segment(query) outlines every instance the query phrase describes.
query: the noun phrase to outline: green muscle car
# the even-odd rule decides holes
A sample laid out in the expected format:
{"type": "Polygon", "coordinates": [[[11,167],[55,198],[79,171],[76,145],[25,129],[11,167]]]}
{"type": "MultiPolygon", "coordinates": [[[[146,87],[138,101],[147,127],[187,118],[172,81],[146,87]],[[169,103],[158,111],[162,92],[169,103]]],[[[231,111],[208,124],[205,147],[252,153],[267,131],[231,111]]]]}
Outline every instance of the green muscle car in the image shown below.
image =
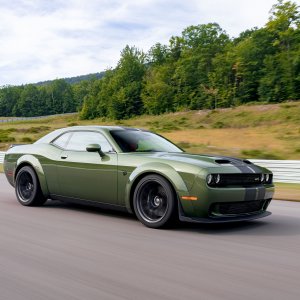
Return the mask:
{"type": "Polygon", "coordinates": [[[145,130],[114,126],[77,126],[55,130],[31,145],[18,145],[10,148],[4,158],[4,170],[9,183],[15,187],[17,199],[22,205],[29,206],[42,205],[48,199],[112,207],[134,213],[141,222],[148,227],[157,228],[168,226],[177,220],[191,222],[212,223],[250,220],[270,215],[266,210],[274,194],[273,175],[269,170],[253,164],[247,160],[218,156],[188,154],[172,143],[161,136],[145,130]]]}

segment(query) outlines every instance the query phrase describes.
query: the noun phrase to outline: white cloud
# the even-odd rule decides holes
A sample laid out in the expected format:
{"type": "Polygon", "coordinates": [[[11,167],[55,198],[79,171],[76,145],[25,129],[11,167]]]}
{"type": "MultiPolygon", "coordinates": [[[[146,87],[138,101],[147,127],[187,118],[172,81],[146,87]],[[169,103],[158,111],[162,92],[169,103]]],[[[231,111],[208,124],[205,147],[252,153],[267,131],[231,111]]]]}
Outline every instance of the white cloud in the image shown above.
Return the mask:
{"type": "Polygon", "coordinates": [[[19,84],[56,78],[73,76],[102,71],[109,67],[114,67],[119,59],[120,52],[127,44],[136,46],[146,51],[156,42],[167,43],[171,35],[179,35],[184,28],[191,25],[216,22],[232,36],[236,36],[242,31],[256,26],[261,27],[267,22],[268,12],[276,0],[254,0],[250,1],[234,0],[183,0],[91,0],[87,1],[81,0],[18,0],[6,1],[0,0],[0,85],[11,84],[19,84]]]}

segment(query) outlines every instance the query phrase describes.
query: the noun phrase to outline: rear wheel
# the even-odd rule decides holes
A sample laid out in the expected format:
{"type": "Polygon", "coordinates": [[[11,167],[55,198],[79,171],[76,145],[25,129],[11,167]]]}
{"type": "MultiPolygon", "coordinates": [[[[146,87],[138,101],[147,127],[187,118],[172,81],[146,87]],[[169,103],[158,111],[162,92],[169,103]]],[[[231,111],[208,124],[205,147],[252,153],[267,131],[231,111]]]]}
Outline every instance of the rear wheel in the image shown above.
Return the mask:
{"type": "Polygon", "coordinates": [[[157,175],[148,175],[141,179],[142,180],[138,183],[134,192],[133,202],[134,208],[136,215],[141,222],[148,227],[154,228],[158,228],[165,227],[171,225],[176,218],[176,198],[173,191],[172,187],[168,181],[161,176],[157,175]]]}
{"type": "Polygon", "coordinates": [[[32,168],[33,167],[25,166],[18,171],[16,178],[16,182],[15,189],[17,198],[20,203],[25,206],[36,206],[43,205],[47,199],[43,196],[37,176],[35,172],[32,168]]]}

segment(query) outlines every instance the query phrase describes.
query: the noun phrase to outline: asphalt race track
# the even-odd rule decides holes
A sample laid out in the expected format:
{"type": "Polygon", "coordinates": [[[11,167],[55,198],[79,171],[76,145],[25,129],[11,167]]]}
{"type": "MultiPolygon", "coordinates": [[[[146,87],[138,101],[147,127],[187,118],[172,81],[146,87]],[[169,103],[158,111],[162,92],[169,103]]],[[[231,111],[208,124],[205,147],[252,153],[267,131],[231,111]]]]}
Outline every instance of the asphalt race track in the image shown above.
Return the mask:
{"type": "Polygon", "coordinates": [[[261,220],[231,225],[206,226],[186,224],[171,230],[155,230],[146,228],[130,215],[98,209],[48,201],[44,207],[31,208],[21,206],[16,200],[13,189],[6,181],[4,175],[0,174],[0,300],[71,299],[89,300],[132,299],[205,299],[273,299],[300,299],[300,203],[274,201],[270,208],[274,215],[261,220]]]}

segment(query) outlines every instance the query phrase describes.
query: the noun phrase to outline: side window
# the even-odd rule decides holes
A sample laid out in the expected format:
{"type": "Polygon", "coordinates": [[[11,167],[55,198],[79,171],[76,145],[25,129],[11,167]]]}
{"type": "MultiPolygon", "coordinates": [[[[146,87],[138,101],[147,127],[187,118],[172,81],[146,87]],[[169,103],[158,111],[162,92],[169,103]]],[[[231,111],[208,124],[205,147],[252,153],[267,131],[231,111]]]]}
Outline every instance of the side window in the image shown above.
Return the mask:
{"type": "Polygon", "coordinates": [[[61,148],[65,149],[68,141],[70,137],[73,134],[70,132],[69,132],[62,134],[62,135],[55,139],[52,143],[57,146],[61,148]]]}
{"type": "Polygon", "coordinates": [[[99,133],[86,131],[79,132],[73,132],[73,134],[67,146],[67,150],[83,151],[87,151],[86,150],[87,145],[92,144],[98,144],[101,146],[101,150],[104,152],[108,152],[113,150],[111,146],[103,135],[99,133]]]}

